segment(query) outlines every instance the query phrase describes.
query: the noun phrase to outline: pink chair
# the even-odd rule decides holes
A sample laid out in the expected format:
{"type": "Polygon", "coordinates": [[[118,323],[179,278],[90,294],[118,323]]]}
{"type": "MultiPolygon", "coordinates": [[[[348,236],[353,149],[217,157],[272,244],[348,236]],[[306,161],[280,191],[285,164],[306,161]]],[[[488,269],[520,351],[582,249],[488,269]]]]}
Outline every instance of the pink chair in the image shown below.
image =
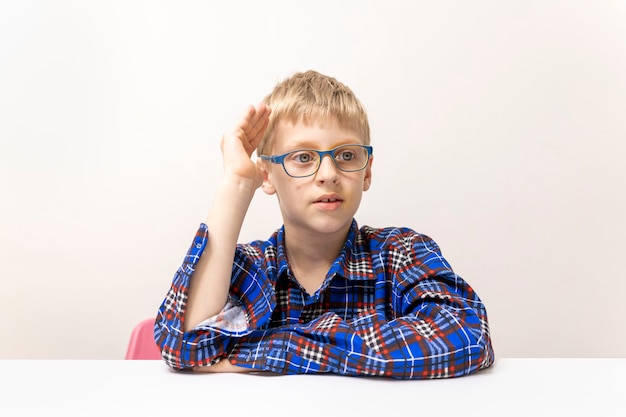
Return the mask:
{"type": "Polygon", "coordinates": [[[146,319],[138,323],[132,331],[125,359],[128,360],[161,360],[161,354],[154,339],[154,327],[155,319],[146,319]]]}

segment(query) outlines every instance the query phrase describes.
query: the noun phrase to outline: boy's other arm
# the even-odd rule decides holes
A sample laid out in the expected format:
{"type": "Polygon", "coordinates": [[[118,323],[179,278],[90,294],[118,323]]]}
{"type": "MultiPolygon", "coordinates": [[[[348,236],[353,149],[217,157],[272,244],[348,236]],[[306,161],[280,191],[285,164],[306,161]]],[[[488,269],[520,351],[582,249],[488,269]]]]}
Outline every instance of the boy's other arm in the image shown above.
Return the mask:
{"type": "Polygon", "coordinates": [[[262,184],[263,176],[258,166],[251,159],[251,155],[257,147],[268,125],[270,110],[266,105],[260,103],[257,107],[248,106],[234,127],[223,135],[221,143],[224,165],[224,174],[205,222],[210,234],[209,242],[200,259],[191,279],[185,316],[183,321],[184,331],[189,331],[204,320],[219,313],[226,304],[231,278],[232,266],[238,238],[247,210],[256,190],[262,184]]]}

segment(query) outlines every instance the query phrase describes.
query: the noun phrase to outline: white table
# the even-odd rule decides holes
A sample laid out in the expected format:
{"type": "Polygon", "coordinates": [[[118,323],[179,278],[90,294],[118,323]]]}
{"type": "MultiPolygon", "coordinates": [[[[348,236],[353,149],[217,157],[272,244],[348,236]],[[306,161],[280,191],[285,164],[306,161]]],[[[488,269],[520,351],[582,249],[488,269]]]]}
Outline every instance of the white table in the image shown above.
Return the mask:
{"type": "Polygon", "coordinates": [[[322,416],[378,416],[382,417],[443,416],[626,416],[626,358],[620,359],[499,359],[492,368],[469,376],[445,380],[399,381],[375,378],[355,378],[327,375],[272,376],[265,375],[182,373],[172,371],[159,361],[91,360],[0,360],[0,416],[174,416],[179,417],[191,413],[195,416],[238,415],[258,416],[267,415],[322,416]]]}

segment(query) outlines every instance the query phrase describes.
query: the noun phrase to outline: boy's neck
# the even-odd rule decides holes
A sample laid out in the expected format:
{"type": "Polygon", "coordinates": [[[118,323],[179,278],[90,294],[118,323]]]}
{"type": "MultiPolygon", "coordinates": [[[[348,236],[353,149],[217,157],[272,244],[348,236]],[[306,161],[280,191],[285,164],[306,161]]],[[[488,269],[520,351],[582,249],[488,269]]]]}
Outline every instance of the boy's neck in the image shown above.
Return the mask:
{"type": "Polygon", "coordinates": [[[345,242],[348,232],[332,236],[322,235],[313,236],[302,233],[290,233],[289,229],[285,228],[285,240],[286,252],[289,263],[292,270],[318,270],[323,267],[327,271],[339,254],[345,242]]]}
{"type": "Polygon", "coordinates": [[[314,238],[310,237],[304,237],[303,233],[291,235],[286,230],[285,241],[286,245],[285,249],[289,264],[290,269],[296,279],[304,290],[310,295],[314,294],[321,286],[325,279],[330,267],[338,255],[345,242],[345,236],[333,239],[327,236],[314,238]]]}

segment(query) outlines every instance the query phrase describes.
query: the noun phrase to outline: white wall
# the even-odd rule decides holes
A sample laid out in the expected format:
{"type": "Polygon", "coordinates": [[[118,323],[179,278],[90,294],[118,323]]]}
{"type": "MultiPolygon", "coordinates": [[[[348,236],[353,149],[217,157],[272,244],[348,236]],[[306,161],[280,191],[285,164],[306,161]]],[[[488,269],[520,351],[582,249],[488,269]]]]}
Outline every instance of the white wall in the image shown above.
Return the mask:
{"type": "MultiPolygon", "coordinates": [[[[434,237],[457,272],[473,285],[488,307],[498,357],[553,356],[626,356],[626,327],[623,321],[626,190],[626,3],[619,1],[312,1],[3,1],[0,11],[0,358],[123,358],[131,329],[138,320],[154,316],[199,224],[207,212],[222,167],[218,139],[246,104],[259,101],[277,81],[297,70],[318,69],[352,86],[370,113],[375,151],[374,182],[357,217],[360,224],[408,226],[434,237]]],[[[240,239],[266,238],[281,223],[275,201],[259,191],[240,239]]]]}

